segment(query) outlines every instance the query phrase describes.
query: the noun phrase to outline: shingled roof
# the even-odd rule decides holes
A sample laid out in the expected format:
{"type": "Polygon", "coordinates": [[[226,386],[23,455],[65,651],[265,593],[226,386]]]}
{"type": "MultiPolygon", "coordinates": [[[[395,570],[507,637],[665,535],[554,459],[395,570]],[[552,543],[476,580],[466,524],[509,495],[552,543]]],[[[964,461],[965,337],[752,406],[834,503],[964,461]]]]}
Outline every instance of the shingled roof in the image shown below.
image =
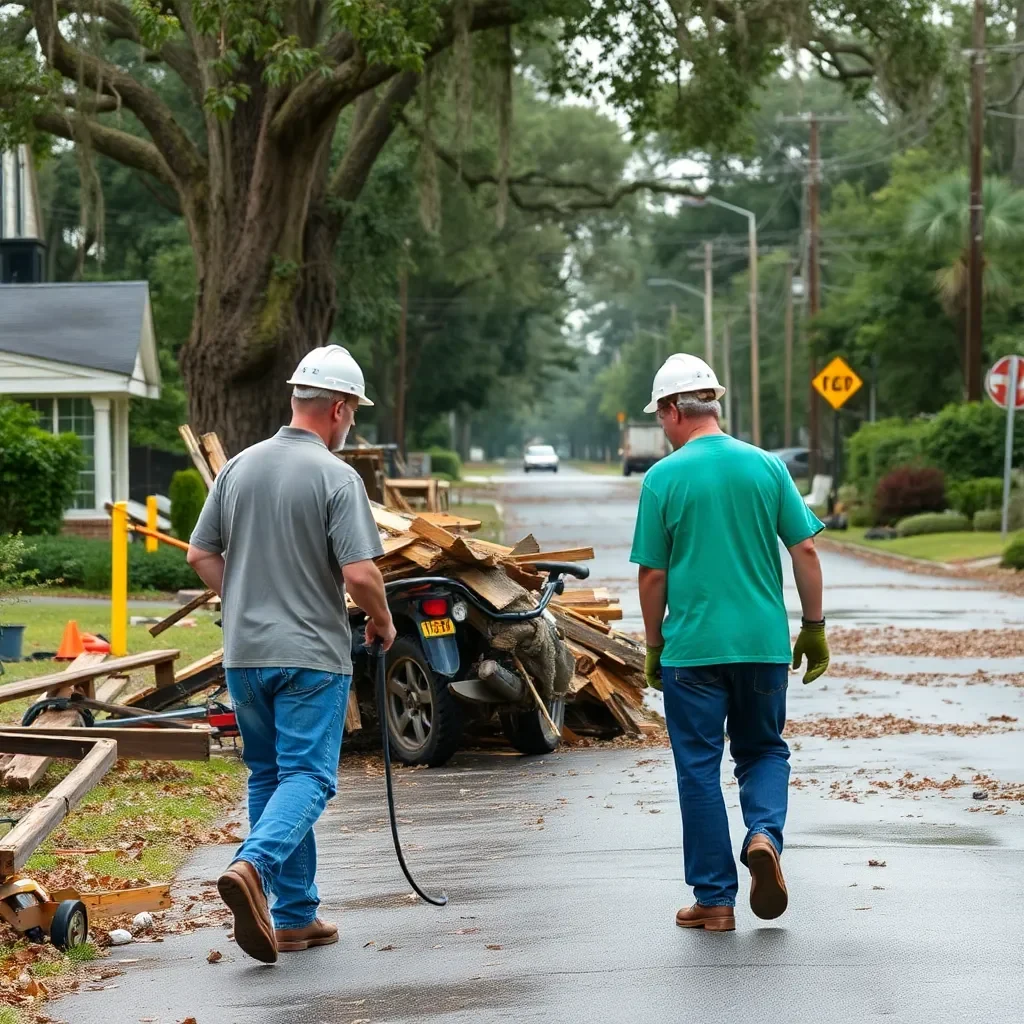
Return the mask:
{"type": "Polygon", "coordinates": [[[0,285],[0,351],[50,360],[130,376],[134,372],[141,342],[150,316],[148,284],[144,281],[0,285]]]}

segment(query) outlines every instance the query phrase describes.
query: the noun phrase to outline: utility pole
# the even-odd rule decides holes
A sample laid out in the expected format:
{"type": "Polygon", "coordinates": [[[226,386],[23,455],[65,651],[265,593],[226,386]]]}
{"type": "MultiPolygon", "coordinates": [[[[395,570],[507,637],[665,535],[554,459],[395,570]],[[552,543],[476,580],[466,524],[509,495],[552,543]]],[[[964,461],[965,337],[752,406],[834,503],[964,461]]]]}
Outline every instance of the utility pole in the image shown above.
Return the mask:
{"type": "Polygon", "coordinates": [[[756,220],[752,215],[748,220],[748,242],[750,251],[749,264],[750,288],[749,302],[750,306],[750,343],[751,347],[750,364],[751,386],[752,428],[752,442],[757,448],[761,446],[760,387],[758,309],[758,262],[756,220]]]}
{"type": "MultiPolygon", "coordinates": [[[[809,228],[808,265],[808,311],[811,318],[817,315],[819,308],[819,215],[820,155],[819,123],[812,115],[809,128],[809,176],[808,199],[809,228]]],[[[818,469],[821,448],[819,406],[817,392],[810,383],[818,373],[812,344],[809,349],[808,414],[809,444],[809,470],[812,480],[818,469]]]]}
{"type": "Polygon", "coordinates": [[[408,279],[408,264],[405,251],[403,251],[399,271],[399,317],[397,341],[397,373],[394,418],[395,441],[401,454],[405,456],[405,434],[407,350],[408,279]]]}
{"type": "Polygon", "coordinates": [[[713,281],[713,265],[712,261],[713,245],[712,241],[705,241],[704,246],[704,297],[705,361],[713,367],[713,327],[712,323],[713,281]]]}
{"type": "Polygon", "coordinates": [[[726,418],[730,433],[734,436],[738,435],[737,425],[733,421],[734,399],[732,387],[730,331],[729,316],[727,312],[723,319],[723,347],[724,377],[726,392],[726,418]]]}
{"type": "Polygon", "coordinates": [[[792,374],[793,352],[793,264],[790,260],[786,266],[785,289],[784,348],[784,446],[789,448],[792,444],[792,374]]]}
{"type": "Polygon", "coordinates": [[[965,380],[968,401],[980,401],[982,397],[981,371],[982,367],[983,279],[983,147],[985,72],[985,0],[974,0],[971,61],[970,188],[970,223],[967,333],[965,359],[965,380]]]}

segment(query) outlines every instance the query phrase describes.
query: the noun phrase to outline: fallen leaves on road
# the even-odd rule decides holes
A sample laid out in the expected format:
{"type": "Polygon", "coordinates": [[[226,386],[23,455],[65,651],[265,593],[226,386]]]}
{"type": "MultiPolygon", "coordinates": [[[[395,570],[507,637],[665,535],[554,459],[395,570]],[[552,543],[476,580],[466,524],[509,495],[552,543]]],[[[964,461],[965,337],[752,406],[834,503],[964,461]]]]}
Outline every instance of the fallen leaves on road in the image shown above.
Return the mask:
{"type": "Polygon", "coordinates": [[[874,739],[882,737],[911,734],[971,736],[1012,731],[1011,727],[1002,722],[976,723],[930,723],[889,714],[874,716],[863,713],[847,717],[819,716],[791,720],[787,723],[784,736],[811,736],[829,739],[874,739]]]}
{"type": "Polygon", "coordinates": [[[988,657],[997,658],[1012,658],[1024,656],[1024,631],[1013,629],[982,629],[963,631],[932,629],[902,629],[895,627],[886,627],[879,629],[832,629],[829,633],[830,650],[836,654],[875,654],[895,656],[924,656],[950,658],[988,657]]]}
{"type": "Polygon", "coordinates": [[[211,949],[207,957],[207,962],[211,964],[215,964],[219,962],[223,959],[223,954],[219,951],[211,949]]]}
{"type": "Polygon", "coordinates": [[[868,866],[873,867],[879,867],[883,868],[887,866],[886,861],[882,860],[873,859],[869,859],[868,866]]]}
{"type": "Polygon", "coordinates": [[[395,951],[398,947],[393,944],[388,944],[383,946],[378,949],[378,953],[379,952],[395,951]]]}
{"type": "Polygon", "coordinates": [[[499,944],[486,944],[485,948],[489,950],[502,950],[503,946],[499,944]]]}

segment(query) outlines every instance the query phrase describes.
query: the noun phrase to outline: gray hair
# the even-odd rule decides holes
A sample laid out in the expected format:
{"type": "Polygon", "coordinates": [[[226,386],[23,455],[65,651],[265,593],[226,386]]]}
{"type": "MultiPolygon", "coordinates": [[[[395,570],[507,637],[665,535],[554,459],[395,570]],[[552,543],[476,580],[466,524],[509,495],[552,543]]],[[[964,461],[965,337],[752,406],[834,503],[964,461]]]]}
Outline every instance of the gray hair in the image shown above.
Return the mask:
{"type": "Polygon", "coordinates": [[[683,418],[698,419],[713,417],[717,422],[722,416],[722,407],[720,401],[716,400],[714,390],[704,390],[700,391],[677,394],[671,400],[683,418]]]}
{"type": "Polygon", "coordinates": [[[334,403],[349,398],[347,394],[322,388],[297,385],[293,387],[292,396],[295,400],[302,402],[309,402],[318,401],[334,403]]]}

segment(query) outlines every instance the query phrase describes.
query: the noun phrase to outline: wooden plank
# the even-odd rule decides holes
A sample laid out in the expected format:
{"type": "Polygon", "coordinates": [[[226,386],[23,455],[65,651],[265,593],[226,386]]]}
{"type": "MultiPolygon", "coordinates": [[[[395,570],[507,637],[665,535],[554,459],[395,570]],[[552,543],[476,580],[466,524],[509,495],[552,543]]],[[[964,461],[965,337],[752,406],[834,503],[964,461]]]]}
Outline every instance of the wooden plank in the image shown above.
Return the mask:
{"type": "Polygon", "coordinates": [[[179,426],[179,433],[196,468],[209,490],[213,485],[214,474],[212,473],[205,454],[202,450],[190,426],[186,425],[179,426]]]}
{"type": "Polygon", "coordinates": [[[579,547],[554,551],[542,551],[512,555],[510,560],[520,563],[525,563],[541,561],[552,561],[575,562],[595,559],[595,552],[593,547],[579,547]]]}
{"type": "Polygon", "coordinates": [[[522,555],[540,553],[540,546],[533,534],[531,533],[516,543],[511,552],[513,555],[522,555]]]}
{"type": "Polygon", "coordinates": [[[412,532],[436,545],[457,561],[470,565],[491,566],[495,565],[495,556],[489,552],[477,550],[462,537],[451,534],[446,530],[431,523],[422,517],[417,517],[410,528],[412,532]]]}
{"type": "Polygon", "coordinates": [[[639,729],[620,704],[612,683],[604,671],[599,667],[591,673],[589,680],[592,687],[612,714],[623,728],[627,735],[635,736],[639,734],[639,729]]]}
{"type": "Polygon", "coordinates": [[[117,745],[109,740],[99,739],[88,744],[88,748],[80,763],[53,789],[30,809],[0,842],[0,875],[11,875],[25,864],[38,847],[67,815],[84,798],[115,763],[117,755],[117,745]]]}
{"type": "Polygon", "coordinates": [[[388,506],[399,511],[412,513],[412,507],[402,494],[400,489],[395,486],[393,481],[389,480],[385,480],[384,487],[386,502],[388,506]]]}
{"type": "Polygon", "coordinates": [[[216,432],[210,432],[201,435],[199,439],[200,444],[209,464],[210,468],[215,476],[220,472],[227,463],[228,459],[216,432]]]}
{"type": "Polygon", "coordinates": [[[53,673],[20,682],[0,686],[0,703],[42,693],[51,688],[88,683],[98,678],[117,673],[122,673],[167,662],[172,662],[181,654],[177,649],[151,651],[110,660],[101,664],[63,672],[53,673]]]}
{"type": "Polygon", "coordinates": [[[445,553],[435,545],[422,541],[418,541],[403,550],[402,555],[405,559],[426,570],[432,570],[444,559],[445,553]]]}
{"type": "Polygon", "coordinates": [[[208,655],[192,663],[174,674],[174,676],[171,682],[182,682],[194,676],[205,669],[215,666],[221,663],[223,659],[223,648],[220,648],[208,655]]]}
{"type": "Polygon", "coordinates": [[[173,684],[176,680],[173,662],[169,661],[165,661],[154,665],[154,672],[157,689],[173,684]]]}
{"type": "Polygon", "coordinates": [[[156,637],[189,614],[207,603],[216,596],[214,591],[207,589],[164,619],[152,626],[149,631],[151,636],[156,637]]]}
{"type": "Polygon", "coordinates": [[[349,691],[347,710],[344,728],[345,732],[352,732],[360,730],[362,727],[361,715],[358,703],[357,695],[355,686],[352,686],[349,691]]]}
{"type": "Polygon", "coordinates": [[[126,677],[112,677],[101,683],[96,689],[96,699],[108,703],[116,703],[118,698],[122,696],[127,688],[131,685],[131,681],[126,677]]]}
{"type": "Polygon", "coordinates": [[[457,529],[473,532],[479,529],[482,525],[481,521],[474,519],[440,511],[436,512],[429,511],[419,514],[422,518],[435,525],[448,530],[457,529]]]}
{"type": "Polygon", "coordinates": [[[209,760],[209,729],[126,727],[122,728],[98,726],[92,727],[55,728],[44,734],[23,726],[9,726],[0,731],[0,751],[15,753],[27,753],[63,757],[82,756],[72,751],[82,751],[82,745],[98,739],[116,740],[116,754],[119,758],[142,760],[209,760]],[[45,744],[34,742],[47,738],[61,740],[68,744],[60,748],[69,752],[48,751],[45,744]]]}
{"type": "MultiPolygon", "coordinates": [[[[171,887],[168,882],[154,885],[138,887],[126,890],[118,890],[83,893],[76,896],[86,905],[91,920],[128,915],[133,915],[142,911],[155,911],[168,909],[172,906],[171,887]]],[[[57,894],[50,894],[56,899],[57,894]]]]}
{"type": "Polygon", "coordinates": [[[417,542],[414,536],[389,536],[382,544],[384,551],[382,558],[386,558],[399,552],[417,542]]]}
{"type": "Polygon", "coordinates": [[[478,569],[458,567],[451,571],[450,575],[461,581],[475,593],[497,610],[503,611],[516,600],[524,596],[523,588],[514,583],[501,569],[478,569]]]}
{"type": "Polygon", "coordinates": [[[397,534],[403,534],[409,532],[414,517],[401,514],[372,501],[371,508],[374,520],[378,527],[397,534]]]}
{"type": "Polygon", "coordinates": [[[597,619],[605,623],[612,621],[617,621],[623,618],[622,607],[616,604],[575,606],[559,602],[559,607],[574,611],[587,617],[597,619]]]}
{"type": "Polygon", "coordinates": [[[631,670],[642,673],[644,669],[645,655],[644,650],[639,645],[629,641],[595,621],[589,622],[584,618],[563,609],[555,607],[551,609],[559,627],[567,638],[597,654],[608,653],[625,662],[631,670]]]}

